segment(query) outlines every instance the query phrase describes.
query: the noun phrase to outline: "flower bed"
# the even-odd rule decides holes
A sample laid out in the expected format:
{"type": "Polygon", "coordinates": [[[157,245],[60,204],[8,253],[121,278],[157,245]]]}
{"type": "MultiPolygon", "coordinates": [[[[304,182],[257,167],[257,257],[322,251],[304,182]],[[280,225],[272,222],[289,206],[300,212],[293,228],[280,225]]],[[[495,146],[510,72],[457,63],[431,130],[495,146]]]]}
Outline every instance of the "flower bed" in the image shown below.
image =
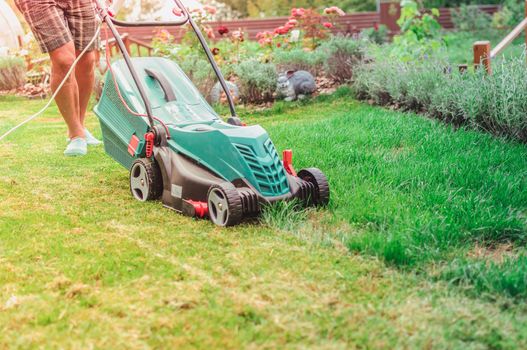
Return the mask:
{"type": "MultiPolygon", "coordinates": [[[[349,82],[353,75],[353,68],[361,59],[363,42],[350,37],[334,36],[331,31],[338,25],[337,19],[345,13],[340,8],[333,6],[318,12],[312,9],[293,8],[287,22],[273,30],[259,33],[257,42],[246,40],[247,35],[240,29],[233,31],[224,26],[214,28],[207,24],[215,10],[208,7],[201,10],[195,10],[192,15],[207,37],[213,53],[227,79],[237,84],[240,88],[242,102],[256,104],[274,101],[278,74],[290,71],[306,70],[321,82],[327,92],[329,80],[333,85],[349,82]]],[[[207,97],[212,87],[216,83],[216,79],[199,44],[192,33],[187,33],[179,44],[167,31],[160,31],[154,40],[157,53],[176,60],[207,97]]]]}

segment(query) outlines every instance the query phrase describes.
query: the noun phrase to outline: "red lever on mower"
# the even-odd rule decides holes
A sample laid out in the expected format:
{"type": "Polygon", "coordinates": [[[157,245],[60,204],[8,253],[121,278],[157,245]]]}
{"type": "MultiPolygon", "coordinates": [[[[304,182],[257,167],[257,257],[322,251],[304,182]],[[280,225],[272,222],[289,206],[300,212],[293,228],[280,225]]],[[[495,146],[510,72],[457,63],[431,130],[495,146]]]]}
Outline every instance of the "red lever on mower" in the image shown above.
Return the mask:
{"type": "Polygon", "coordinates": [[[283,165],[287,173],[293,176],[297,176],[297,174],[293,166],[293,154],[292,150],[284,150],[283,153],[283,165]]]}
{"type": "Polygon", "coordinates": [[[145,134],[146,148],[146,157],[148,158],[152,157],[153,153],[154,146],[155,136],[153,132],[149,132],[145,134]]]}

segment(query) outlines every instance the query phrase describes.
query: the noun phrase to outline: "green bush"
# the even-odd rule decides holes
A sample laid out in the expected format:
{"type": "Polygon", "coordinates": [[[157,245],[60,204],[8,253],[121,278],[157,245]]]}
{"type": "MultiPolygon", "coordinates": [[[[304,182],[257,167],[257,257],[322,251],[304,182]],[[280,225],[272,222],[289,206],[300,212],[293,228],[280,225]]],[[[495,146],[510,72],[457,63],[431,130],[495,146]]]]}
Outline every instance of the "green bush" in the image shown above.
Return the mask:
{"type": "Polygon", "coordinates": [[[186,59],[182,60],[175,60],[181,67],[182,69],[196,86],[201,93],[205,96],[209,96],[210,92],[212,88],[217,82],[217,78],[212,69],[210,64],[208,60],[204,58],[200,55],[189,55],[186,59]]]}
{"type": "Polygon", "coordinates": [[[259,61],[254,59],[242,62],[233,66],[233,71],[238,80],[237,82],[241,90],[241,99],[247,103],[258,103],[273,101],[273,95],[276,89],[277,81],[277,71],[275,65],[271,63],[262,63],[259,61]]]}
{"type": "Polygon", "coordinates": [[[25,81],[26,70],[26,66],[24,60],[20,58],[6,57],[4,58],[0,58],[0,90],[10,90],[18,88],[24,85],[25,81]]]}
{"type": "Polygon", "coordinates": [[[454,261],[447,270],[440,277],[446,280],[452,284],[465,287],[467,291],[475,296],[488,295],[502,295],[520,300],[524,300],[527,296],[527,255],[521,255],[518,257],[506,257],[502,263],[483,261],[468,261],[464,260],[454,261]]]}
{"type": "Polygon", "coordinates": [[[278,50],[274,53],[273,60],[277,67],[278,71],[282,72],[292,70],[305,70],[310,72],[314,75],[317,76],[322,73],[324,62],[326,60],[326,56],[320,50],[312,51],[307,51],[300,48],[296,48],[291,50],[278,50]]]}
{"type": "Polygon", "coordinates": [[[426,8],[452,7],[458,7],[462,5],[482,5],[501,4],[504,0],[426,0],[422,2],[426,8]]]}
{"type": "Polygon", "coordinates": [[[364,50],[365,46],[363,42],[347,36],[334,36],[322,43],[322,44],[317,50],[323,54],[324,60],[324,69],[326,76],[339,83],[345,83],[352,80],[355,67],[360,63],[364,55],[364,50]]]}
{"type": "Polygon", "coordinates": [[[359,37],[363,40],[364,40],[380,45],[388,42],[388,36],[389,32],[388,27],[384,25],[381,25],[377,27],[379,28],[369,28],[362,30],[359,37]]]}
{"type": "Polygon", "coordinates": [[[501,10],[495,13],[492,19],[492,23],[494,27],[499,28],[510,27],[514,27],[522,21],[525,16],[525,6],[524,2],[515,0],[505,0],[501,9],[501,10]]]}
{"type": "Polygon", "coordinates": [[[492,17],[486,13],[480,10],[478,6],[468,5],[463,5],[457,9],[451,9],[452,21],[456,29],[460,31],[472,31],[485,30],[489,29],[492,21],[492,17]]]}
{"type": "Polygon", "coordinates": [[[438,59],[432,59],[409,62],[400,62],[382,58],[379,53],[376,60],[363,64],[356,69],[354,89],[359,98],[372,100],[381,105],[394,104],[401,108],[426,113],[430,116],[460,125],[464,125],[527,142],[527,67],[525,63],[525,56],[494,61],[493,74],[488,76],[482,69],[472,72],[460,73],[445,61],[438,59]]]}

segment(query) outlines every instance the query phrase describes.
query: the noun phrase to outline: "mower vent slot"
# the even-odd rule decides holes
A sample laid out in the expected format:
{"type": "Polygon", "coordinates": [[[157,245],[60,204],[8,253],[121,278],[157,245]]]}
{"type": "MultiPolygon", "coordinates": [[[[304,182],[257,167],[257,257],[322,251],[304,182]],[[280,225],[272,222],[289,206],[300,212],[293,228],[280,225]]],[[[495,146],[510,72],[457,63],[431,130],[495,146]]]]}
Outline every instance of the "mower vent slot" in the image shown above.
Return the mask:
{"type": "Polygon", "coordinates": [[[268,196],[279,196],[288,193],[289,187],[286,175],[281,161],[275,148],[270,139],[269,139],[263,144],[266,152],[265,158],[270,155],[271,161],[267,160],[265,165],[263,158],[258,156],[251,146],[239,144],[235,145],[238,150],[243,157],[252,172],[257,183],[257,186],[263,195],[268,196]]]}

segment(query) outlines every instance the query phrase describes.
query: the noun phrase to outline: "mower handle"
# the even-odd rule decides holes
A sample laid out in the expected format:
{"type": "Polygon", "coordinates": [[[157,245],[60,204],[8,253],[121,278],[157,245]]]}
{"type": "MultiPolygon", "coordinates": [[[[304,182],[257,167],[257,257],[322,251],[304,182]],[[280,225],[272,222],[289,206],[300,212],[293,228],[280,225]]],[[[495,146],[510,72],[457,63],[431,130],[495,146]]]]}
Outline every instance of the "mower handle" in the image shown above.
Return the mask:
{"type": "MultiPolygon", "coordinates": [[[[182,26],[188,23],[190,15],[189,15],[188,11],[180,1],[181,0],[174,0],[177,6],[181,11],[183,17],[180,21],[162,22],[154,22],[150,21],[144,22],[133,22],[123,21],[115,19],[112,15],[109,15],[110,20],[117,26],[122,27],[144,27],[177,26],[182,26]]],[[[94,0],[95,3],[98,9],[107,12],[108,10],[101,4],[101,0],[94,0]]]]}

